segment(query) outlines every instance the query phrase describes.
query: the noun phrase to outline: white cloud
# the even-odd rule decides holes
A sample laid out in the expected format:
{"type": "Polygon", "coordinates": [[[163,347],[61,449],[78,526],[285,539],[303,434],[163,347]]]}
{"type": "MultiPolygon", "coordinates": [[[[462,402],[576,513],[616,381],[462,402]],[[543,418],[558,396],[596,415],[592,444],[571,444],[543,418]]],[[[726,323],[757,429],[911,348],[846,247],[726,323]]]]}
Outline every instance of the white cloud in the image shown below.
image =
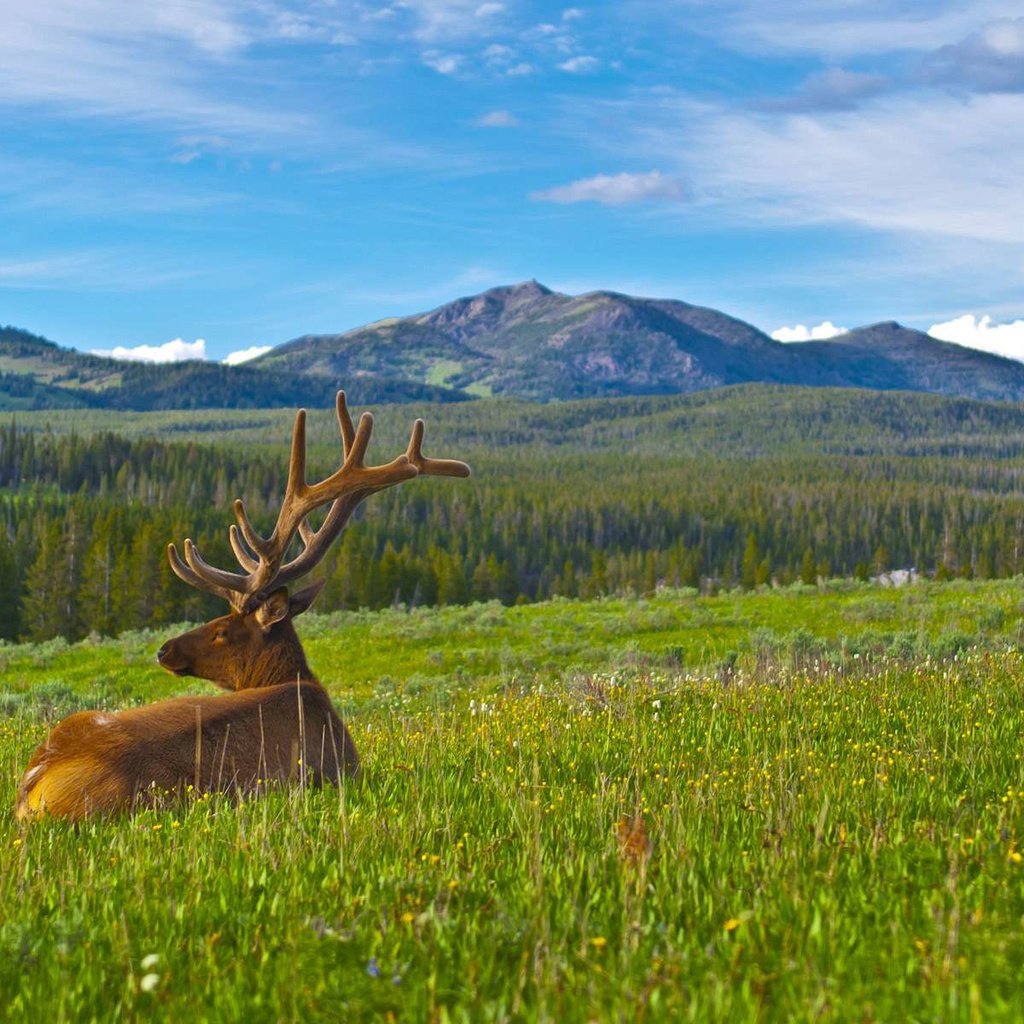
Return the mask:
{"type": "Polygon", "coordinates": [[[443,54],[436,51],[427,51],[422,54],[423,63],[434,70],[443,75],[450,75],[456,73],[461,63],[461,57],[457,55],[443,54]]]}
{"type": "Polygon", "coordinates": [[[514,127],[520,124],[520,120],[506,110],[496,110],[487,113],[478,118],[474,123],[480,127],[514,127]]]}
{"type": "Polygon", "coordinates": [[[490,65],[499,66],[505,66],[515,59],[516,55],[516,51],[510,46],[503,44],[494,43],[487,46],[483,53],[484,60],[490,65]]]}
{"type": "Polygon", "coordinates": [[[784,326],[771,332],[771,337],[777,341],[784,342],[802,342],[814,340],[827,340],[847,332],[847,328],[837,326],[827,320],[810,328],[800,323],[792,327],[784,326]]]}
{"type": "Polygon", "coordinates": [[[565,204],[581,202],[595,202],[605,205],[620,205],[648,201],[679,201],[684,197],[683,189],[678,181],[656,170],[645,173],[622,173],[614,175],[600,175],[572,182],[568,185],[532,192],[530,199],[565,204]]]}
{"type": "Polygon", "coordinates": [[[232,352],[221,361],[225,364],[232,366],[247,362],[265,354],[271,350],[272,346],[252,346],[245,349],[232,352]]]}
{"type": "Polygon", "coordinates": [[[132,347],[116,347],[111,350],[92,350],[91,354],[126,361],[156,363],[169,363],[190,360],[206,360],[205,339],[198,339],[191,343],[179,338],[157,346],[143,345],[132,347]]]}
{"type": "Polygon", "coordinates": [[[934,338],[1024,361],[1024,320],[1020,319],[1007,323],[994,323],[989,315],[978,316],[966,314],[951,320],[931,326],[927,333],[934,338]]]}
{"type": "Polygon", "coordinates": [[[531,65],[521,60],[518,51],[510,46],[496,43],[488,46],[483,52],[482,56],[488,68],[492,73],[505,75],[513,77],[531,73],[533,69],[531,65]]]}
{"type": "Polygon", "coordinates": [[[586,74],[595,71],[599,65],[598,59],[592,56],[581,55],[567,59],[557,65],[558,69],[573,74],[586,74]]]}
{"type": "Polygon", "coordinates": [[[488,2],[480,5],[474,12],[476,17],[481,18],[486,18],[500,13],[505,10],[505,4],[494,2],[488,2]]]}

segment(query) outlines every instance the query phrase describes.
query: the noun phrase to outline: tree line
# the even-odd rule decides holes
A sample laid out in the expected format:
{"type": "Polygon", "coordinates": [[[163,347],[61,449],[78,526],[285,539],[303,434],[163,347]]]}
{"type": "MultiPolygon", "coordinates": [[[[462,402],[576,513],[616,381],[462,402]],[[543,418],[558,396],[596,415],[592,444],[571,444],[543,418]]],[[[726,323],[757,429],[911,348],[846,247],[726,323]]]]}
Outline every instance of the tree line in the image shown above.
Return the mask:
{"type": "MultiPolygon", "coordinates": [[[[1017,460],[977,460],[960,454],[725,457],[662,451],[620,451],[512,445],[502,449],[480,447],[471,454],[475,476],[468,481],[418,480],[371,497],[318,570],[327,579],[319,608],[375,608],[395,604],[454,604],[494,599],[507,603],[548,598],[652,591],[661,586],[762,586],[843,574],[864,578],[899,566],[941,576],[1010,576],[1024,570],[1024,507],[1017,460]]],[[[284,448],[126,439],[108,431],[86,436],[25,431],[13,423],[0,427],[0,638],[41,640],[59,635],[69,639],[210,617],[225,611],[217,601],[182,584],[166,565],[166,543],[191,537],[209,561],[234,568],[228,540],[231,498],[242,496],[258,528],[272,525],[288,471],[284,448]]]]}

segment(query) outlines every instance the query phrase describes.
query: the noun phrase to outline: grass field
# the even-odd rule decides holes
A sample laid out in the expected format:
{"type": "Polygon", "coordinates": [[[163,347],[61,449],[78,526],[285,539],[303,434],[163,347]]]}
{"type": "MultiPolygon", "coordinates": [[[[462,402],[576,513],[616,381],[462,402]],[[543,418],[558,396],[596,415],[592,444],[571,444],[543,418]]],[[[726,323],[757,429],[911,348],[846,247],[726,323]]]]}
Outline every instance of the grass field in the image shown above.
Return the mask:
{"type": "Polygon", "coordinates": [[[10,811],[17,778],[48,726],[77,706],[117,706],[185,691],[152,660],[164,635],[131,634],[118,640],[0,648],[4,671],[0,707],[0,1020],[655,1020],[1018,1021],[1024,1018],[1024,677],[1023,580],[885,588],[851,584],[703,598],[684,591],[634,599],[308,616],[299,624],[311,662],[338,699],[365,760],[365,780],[340,790],[273,792],[240,803],[220,797],[75,828],[53,822],[19,830],[10,811]]]}

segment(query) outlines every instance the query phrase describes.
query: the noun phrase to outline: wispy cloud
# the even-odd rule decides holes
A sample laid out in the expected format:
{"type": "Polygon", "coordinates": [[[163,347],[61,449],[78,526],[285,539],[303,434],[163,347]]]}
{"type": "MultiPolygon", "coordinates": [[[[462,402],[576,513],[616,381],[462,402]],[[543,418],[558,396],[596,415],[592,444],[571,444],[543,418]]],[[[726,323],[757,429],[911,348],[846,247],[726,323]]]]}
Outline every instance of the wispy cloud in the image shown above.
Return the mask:
{"type": "Polygon", "coordinates": [[[857,110],[778,115],[731,110],[715,104],[697,104],[679,97],[656,96],[643,110],[619,109],[633,152],[662,160],[675,157],[680,173],[692,184],[695,201],[729,219],[764,224],[844,224],[885,231],[965,238],[1020,246],[1019,224],[1024,222],[1024,138],[1018,128],[1024,121],[1024,95],[991,94],[960,99],[946,95],[886,97],[857,110]]]}
{"type": "Polygon", "coordinates": [[[932,325],[927,333],[935,338],[986,351],[1011,358],[1024,361],[1024,319],[1006,323],[995,323],[989,315],[976,316],[972,314],[966,314],[948,321],[932,325]]]}
{"type": "Polygon", "coordinates": [[[815,340],[828,340],[847,332],[847,328],[837,326],[827,319],[816,326],[808,327],[802,324],[798,324],[792,327],[785,326],[772,331],[770,336],[775,340],[782,342],[803,342],[815,340]]]}
{"type": "Polygon", "coordinates": [[[598,59],[589,55],[578,55],[562,62],[557,65],[558,69],[571,74],[587,74],[596,71],[600,63],[598,59]]]}
{"type": "Polygon", "coordinates": [[[206,360],[206,342],[202,338],[190,343],[179,338],[156,346],[142,344],[134,347],[123,347],[119,346],[109,350],[92,350],[91,354],[125,361],[155,363],[170,363],[189,360],[206,360]]]}
{"type": "Polygon", "coordinates": [[[414,36],[422,41],[433,42],[445,39],[463,39],[488,34],[494,30],[505,12],[505,4],[478,0],[397,0],[392,8],[410,13],[414,22],[414,36]]]}
{"type": "Polygon", "coordinates": [[[425,51],[422,55],[422,60],[425,65],[443,75],[453,75],[459,70],[463,58],[457,54],[442,53],[437,51],[425,51]]]}
{"type": "Polygon", "coordinates": [[[497,128],[514,127],[520,124],[519,119],[506,110],[495,110],[487,113],[478,118],[474,123],[480,127],[497,128]]]}
{"type": "Polygon", "coordinates": [[[164,0],[159,4],[136,3],[131,0],[40,0],[32,4],[19,4],[5,11],[4,29],[0,36],[0,104],[54,108],[76,116],[111,117],[254,136],[263,133],[290,135],[309,123],[301,112],[260,109],[250,101],[230,98],[223,86],[239,56],[268,28],[245,21],[234,6],[214,0],[164,0]]]}
{"type": "Polygon", "coordinates": [[[621,173],[613,175],[600,175],[575,181],[568,184],[530,193],[532,200],[565,204],[584,202],[594,202],[604,205],[620,205],[652,201],[679,201],[685,196],[680,182],[655,170],[644,173],[621,173]]]}
{"type": "MultiPolygon", "coordinates": [[[[927,53],[948,44],[950,39],[961,39],[987,22],[1020,16],[1017,0],[934,0],[925,5],[916,0],[888,0],[884,4],[867,0],[827,0],[810,6],[803,0],[774,0],[769,4],[756,0],[681,0],[675,8],[691,27],[728,42],[731,46],[759,54],[811,54],[833,61],[859,55],[877,55],[889,53],[927,53]]],[[[652,18],[661,17],[665,4],[652,0],[638,5],[652,18]]]]}
{"type": "Polygon", "coordinates": [[[197,273],[194,267],[183,269],[162,265],[152,254],[135,252],[128,249],[97,249],[23,256],[0,261],[0,288],[34,291],[68,291],[83,290],[107,292],[127,292],[154,288],[188,279],[197,273]]]}
{"type": "Polygon", "coordinates": [[[515,77],[522,76],[532,73],[535,69],[531,64],[523,60],[518,49],[512,46],[501,43],[492,43],[486,47],[482,54],[485,67],[493,74],[515,77]]]}
{"type": "Polygon", "coordinates": [[[761,102],[756,105],[762,109],[793,112],[806,111],[847,110],[852,109],[864,101],[883,92],[890,84],[889,79],[880,74],[847,71],[841,68],[830,68],[808,76],[797,91],[790,96],[761,102]]]}

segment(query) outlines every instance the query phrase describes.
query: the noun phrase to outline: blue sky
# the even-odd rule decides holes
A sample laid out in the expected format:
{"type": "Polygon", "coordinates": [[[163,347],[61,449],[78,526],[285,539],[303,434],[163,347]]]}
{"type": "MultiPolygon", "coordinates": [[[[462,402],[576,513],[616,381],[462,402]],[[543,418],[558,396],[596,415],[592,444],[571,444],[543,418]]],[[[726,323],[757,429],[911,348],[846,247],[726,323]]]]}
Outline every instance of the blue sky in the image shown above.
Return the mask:
{"type": "Polygon", "coordinates": [[[16,324],[82,350],[158,347],[176,338],[212,359],[312,332],[339,332],[385,316],[417,312],[488,287],[532,278],[569,293],[605,288],[714,306],[771,331],[830,322],[845,328],[891,318],[981,346],[1024,357],[1024,26],[1019,1],[859,0],[622,0],[566,6],[517,0],[312,0],[308,2],[207,0],[0,0],[0,323],[16,324]]]}

